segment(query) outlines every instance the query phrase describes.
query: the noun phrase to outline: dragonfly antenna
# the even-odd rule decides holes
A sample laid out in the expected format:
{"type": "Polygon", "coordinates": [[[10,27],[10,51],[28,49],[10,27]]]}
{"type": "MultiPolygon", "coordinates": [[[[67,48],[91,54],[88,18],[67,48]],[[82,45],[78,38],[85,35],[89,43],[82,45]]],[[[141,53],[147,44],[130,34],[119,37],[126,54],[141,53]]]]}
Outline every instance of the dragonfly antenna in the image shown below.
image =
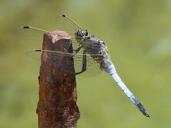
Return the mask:
{"type": "Polygon", "coordinates": [[[30,29],[43,32],[48,32],[48,31],[40,28],[29,26],[23,26],[24,29],[30,29]]]}
{"type": "Polygon", "coordinates": [[[71,21],[69,22],[75,26],[80,29],[81,28],[74,20],[67,16],[68,15],[63,14],[62,17],[68,19],[66,20],[71,21]]]}

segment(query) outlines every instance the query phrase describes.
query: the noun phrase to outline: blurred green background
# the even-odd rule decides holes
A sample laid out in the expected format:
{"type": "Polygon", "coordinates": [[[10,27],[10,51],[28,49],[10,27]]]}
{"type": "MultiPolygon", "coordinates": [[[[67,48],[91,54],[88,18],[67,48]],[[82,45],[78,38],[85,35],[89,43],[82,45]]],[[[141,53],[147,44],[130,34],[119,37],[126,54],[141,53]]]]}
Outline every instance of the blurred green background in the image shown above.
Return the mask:
{"type": "Polygon", "coordinates": [[[38,98],[38,78],[40,62],[27,56],[28,51],[41,47],[42,39],[42,33],[30,30],[27,31],[22,29],[22,25],[31,25],[48,30],[68,30],[73,27],[62,21],[55,18],[64,12],[74,19],[84,28],[86,28],[92,33],[104,40],[108,46],[113,60],[118,71],[125,82],[129,87],[142,102],[151,114],[151,118],[149,119],[143,116],[121,91],[107,74],[103,73],[99,75],[88,77],[85,73],[77,77],[78,103],[81,113],[81,117],[78,123],[78,128],[156,128],[171,128],[171,102],[168,100],[171,99],[171,79],[170,77],[171,73],[170,69],[171,61],[171,0],[60,0],[0,0],[0,128],[37,128],[37,119],[36,110],[38,98]]]}

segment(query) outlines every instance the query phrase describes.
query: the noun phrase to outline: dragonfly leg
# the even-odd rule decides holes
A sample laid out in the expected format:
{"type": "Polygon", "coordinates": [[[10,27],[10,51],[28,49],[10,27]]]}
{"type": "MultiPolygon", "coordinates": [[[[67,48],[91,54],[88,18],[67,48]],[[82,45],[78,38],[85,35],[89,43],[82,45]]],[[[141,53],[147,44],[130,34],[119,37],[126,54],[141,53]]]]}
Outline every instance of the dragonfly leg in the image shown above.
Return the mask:
{"type": "Polygon", "coordinates": [[[82,46],[83,45],[79,46],[78,48],[74,49],[75,54],[76,54],[81,50],[82,46]]]}
{"type": "Polygon", "coordinates": [[[84,50],[83,53],[82,66],[82,70],[80,72],[74,73],[77,75],[82,73],[86,71],[87,67],[87,57],[85,53],[87,52],[84,50]]]}

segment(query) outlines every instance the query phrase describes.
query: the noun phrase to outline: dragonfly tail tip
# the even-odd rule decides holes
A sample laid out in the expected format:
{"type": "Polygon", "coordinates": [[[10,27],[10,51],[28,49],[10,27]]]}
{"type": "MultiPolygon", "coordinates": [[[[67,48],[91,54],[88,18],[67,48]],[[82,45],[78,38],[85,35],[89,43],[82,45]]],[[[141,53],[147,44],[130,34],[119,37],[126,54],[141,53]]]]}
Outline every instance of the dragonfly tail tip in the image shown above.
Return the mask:
{"type": "Polygon", "coordinates": [[[143,115],[149,118],[150,118],[150,114],[146,111],[142,113],[144,114],[143,115]]]}
{"type": "Polygon", "coordinates": [[[143,115],[150,118],[150,115],[149,114],[141,103],[138,103],[137,106],[139,110],[143,113],[143,115]]]}

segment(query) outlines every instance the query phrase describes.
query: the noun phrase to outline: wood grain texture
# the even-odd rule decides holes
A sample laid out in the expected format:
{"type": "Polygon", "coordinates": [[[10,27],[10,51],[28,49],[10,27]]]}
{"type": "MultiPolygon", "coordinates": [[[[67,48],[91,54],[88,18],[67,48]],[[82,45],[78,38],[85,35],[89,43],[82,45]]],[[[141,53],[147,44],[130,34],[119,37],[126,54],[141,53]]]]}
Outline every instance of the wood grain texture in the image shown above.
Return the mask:
{"type": "MultiPolygon", "coordinates": [[[[39,128],[76,128],[76,124],[78,119],[79,119],[80,115],[78,107],[76,103],[77,100],[76,83],[74,67],[73,58],[68,56],[62,55],[56,55],[53,53],[43,52],[41,58],[40,74],[39,79],[39,98],[37,110],[39,128]]],[[[68,33],[60,31],[55,31],[53,32],[48,32],[44,34],[43,43],[42,49],[64,51],[73,52],[72,46],[71,39],[68,33]]]]}

